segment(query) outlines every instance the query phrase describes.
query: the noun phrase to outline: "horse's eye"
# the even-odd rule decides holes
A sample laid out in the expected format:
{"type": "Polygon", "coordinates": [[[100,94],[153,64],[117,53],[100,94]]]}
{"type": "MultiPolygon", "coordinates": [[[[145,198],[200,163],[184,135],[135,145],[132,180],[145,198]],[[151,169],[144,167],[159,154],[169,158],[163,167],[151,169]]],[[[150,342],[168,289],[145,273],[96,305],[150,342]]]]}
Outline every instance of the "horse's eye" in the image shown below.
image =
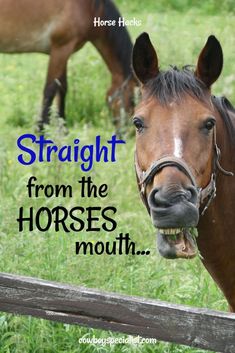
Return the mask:
{"type": "Polygon", "coordinates": [[[138,131],[141,132],[143,130],[144,126],[144,124],[141,118],[137,117],[134,117],[133,119],[133,123],[138,131]]]}
{"type": "Polygon", "coordinates": [[[216,122],[214,118],[211,118],[207,120],[204,125],[205,129],[209,131],[213,129],[215,125],[216,122]]]}

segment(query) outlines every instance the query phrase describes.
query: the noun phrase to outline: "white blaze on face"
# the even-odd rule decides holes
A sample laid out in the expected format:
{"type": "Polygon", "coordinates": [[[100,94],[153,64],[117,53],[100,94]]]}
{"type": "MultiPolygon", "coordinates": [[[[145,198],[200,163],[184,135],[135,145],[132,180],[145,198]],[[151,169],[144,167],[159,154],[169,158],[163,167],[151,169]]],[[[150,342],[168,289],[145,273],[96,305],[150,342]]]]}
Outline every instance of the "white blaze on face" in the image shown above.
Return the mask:
{"type": "Polygon", "coordinates": [[[183,147],[182,140],[179,138],[174,138],[174,156],[178,158],[182,158],[183,154],[183,147]]]}

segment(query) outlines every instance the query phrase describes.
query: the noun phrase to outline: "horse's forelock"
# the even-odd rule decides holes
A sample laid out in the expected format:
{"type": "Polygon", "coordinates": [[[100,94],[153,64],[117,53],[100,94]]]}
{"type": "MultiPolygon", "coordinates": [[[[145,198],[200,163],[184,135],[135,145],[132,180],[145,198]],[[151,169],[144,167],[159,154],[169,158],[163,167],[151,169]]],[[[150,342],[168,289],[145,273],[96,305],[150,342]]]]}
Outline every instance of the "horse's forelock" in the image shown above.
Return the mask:
{"type": "Polygon", "coordinates": [[[182,97],[188,94],[202,101],[206,101],[206,88],[204,84],[195,76],[190,66],[186,66],[181,70],[176,67],[172,67],[167,71],[161,71],[155,78],[151,80],[146,84],[146,88],[149,95],[157,98],[161,105],[165,105],[169,104],[172,100],[177,101],[181,100],[182,97]]]}

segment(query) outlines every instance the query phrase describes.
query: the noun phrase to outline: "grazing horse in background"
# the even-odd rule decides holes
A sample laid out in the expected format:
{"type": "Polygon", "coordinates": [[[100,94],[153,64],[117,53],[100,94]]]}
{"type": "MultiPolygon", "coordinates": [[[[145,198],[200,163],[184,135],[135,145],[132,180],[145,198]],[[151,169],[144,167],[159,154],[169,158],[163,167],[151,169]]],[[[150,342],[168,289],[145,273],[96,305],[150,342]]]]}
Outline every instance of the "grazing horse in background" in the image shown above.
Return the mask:
{"type": "Polygon", "coordinates": [[[39,127],[43,128],[44,123],[49,123],[50,108],[56,95],[58,96],[58,113],[60,117],[65,117],[65,100],[67,89],[67,63],[70,56],[81,48],[86,42],[90,41],[100,53],[106,64],[112,76],[112,84],[107,93],[107,100],[114,117],[116,127],[120,128],[120,113],[129,112],[133,109],[133,93],[136,82],[132,74],[131,65],[132,42],[126,28],[118,25],[117,21],[121,15],[111,0],[42,0],[38,1],[30,0],[17,0],[17,5],[15,0],[0,0],[0,52],[7,53],[25,53],[36,52],[50,55],[47,77],[43,97],[43,105],[39,127]],[[94,26],[94,17],[103,21],[116,20],[116,26],[94,26]]]}
{"type": "Polygon", "coordinates": [[[163,72],[159,70],[157,54],[147,34],[143,33],[137,39],[133,49],[133,68],[137,77],[142,84],[142,100],[136,108],[133,121],[136,128],[136,150],[135,161],[136,173],[141,196],[149,212],[153,223],[157,230],[157,243],[160,254],[166,258],[193,258],[197,253],[197,245],[202,257],[202,261],[206,268],[223,292],[229,304],[231,311],[235,312],[235,181],[233,177],[235,170],[235,110],[226,98],[219,98],[211,95],[211,86],[218,78],[222,70],[223,62],[223,55],[221,45],[213,35],[209,37],[199,56],[195,72],[186,66],[182,70],[172,67],[167,71],[163,72]],[[193,236],[193,227],[198,227],[198,237],[193,236]]]}

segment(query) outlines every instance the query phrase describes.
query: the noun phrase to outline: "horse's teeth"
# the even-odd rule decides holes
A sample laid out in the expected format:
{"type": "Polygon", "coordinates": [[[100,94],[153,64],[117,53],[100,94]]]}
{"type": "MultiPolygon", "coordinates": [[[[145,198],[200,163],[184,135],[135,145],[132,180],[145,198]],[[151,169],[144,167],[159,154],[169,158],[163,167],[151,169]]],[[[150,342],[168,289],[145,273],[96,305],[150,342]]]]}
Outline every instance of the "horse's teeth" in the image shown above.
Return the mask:
{"type": "Polygon", "coordinates": [[[169,229],[163,228],[159,228],[159,231],[164,234],[167,235],[173,235],[178,234],[184,229],[182,228],[167,228],[169,229]]]}

